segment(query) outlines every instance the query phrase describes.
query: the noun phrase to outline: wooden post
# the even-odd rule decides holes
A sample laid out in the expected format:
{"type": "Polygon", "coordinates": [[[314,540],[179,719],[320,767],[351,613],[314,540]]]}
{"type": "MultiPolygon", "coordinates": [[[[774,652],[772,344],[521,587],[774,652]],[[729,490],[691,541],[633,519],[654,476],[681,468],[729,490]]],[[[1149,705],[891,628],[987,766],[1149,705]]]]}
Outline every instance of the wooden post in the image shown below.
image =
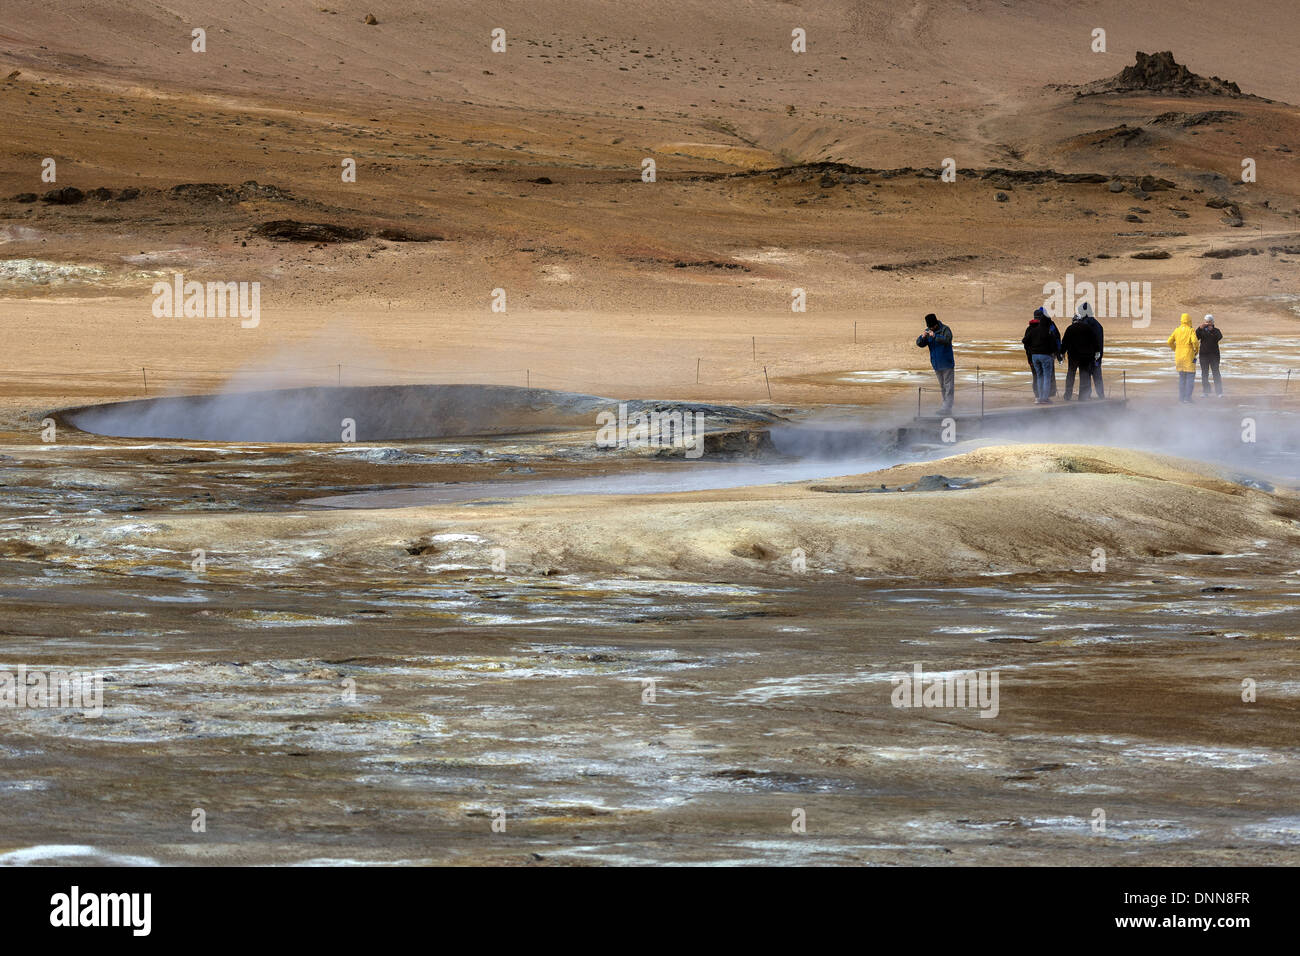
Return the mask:
{"type": "Polygon", "coordinates": [[[531,388],[530,375],[530,369],[526,369],[526,387],[530,389],[531,388]]]}
{"type": "Polygon", "coordinates": [[[340,362],[338,365],[338,384],[341,388],[341,369],[342,367],[340,362]]]}
{"type": "Polygon", "coordinates": [[[858,324],[855,320],[854,325],[854,344],[857,345],[857,326],[858,324]]]}
{"type": "Polygon", "coordinates": [[[767,388],[769,402],[772,398],[770,384],[770,380],[768,377],[767,368],[765,365],[764,370],[765,381],[767,388]]]}
{"type": "Polygon", "coordinates": [[[1289,392],[1289,383],[1291,378],[1292,370],[1288,368],[1286,382],[1284,388],[1284,395],[1289,392]]]}
{"type": "Polygon", "coordinates": [[[142,367],[142,377],[144,385],[144,394],[147,395],[147,372],[145,368],[146,367],[142,367]]]}
{"type": "Polygon", "coordinates": [[[1126,400],[1127,396],[1126,379],[1126,370],[1122,370],[1121,374],[1122,380],[1122,397],[1126,400]]]}
{"type": "Polygon", "coordinates": [[[918,385],[917,398],[917,417],[920,418],[922,409],[922,394],[923,388],[918,385]]]}
{"type": "Polygon", "coordinates": [[[752,337],[753,360],[756,364],[756,337],[752,337]]]}
{"type": "Polygon", "coordinates": [[[699,384],[700,378],[700,365],[701,359],[697,356],[697,369],[696,384],[699,384]]]}

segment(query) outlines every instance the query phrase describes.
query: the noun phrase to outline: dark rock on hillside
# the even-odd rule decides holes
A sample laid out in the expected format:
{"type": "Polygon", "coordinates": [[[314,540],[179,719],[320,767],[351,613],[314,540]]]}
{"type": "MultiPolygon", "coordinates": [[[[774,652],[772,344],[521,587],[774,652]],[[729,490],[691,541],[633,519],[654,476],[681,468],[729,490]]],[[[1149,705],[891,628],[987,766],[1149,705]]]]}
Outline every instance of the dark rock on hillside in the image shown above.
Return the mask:
{"type": "Polygon", "coordinates": [[[434,233],[408,229],[400,227],[384,227],[374,233],[375,237],[385,240],[397,242],[437,242],[444,241],[444,236],[434,233]]]}
{"type": "Polygon", "coordinates": [[[1206,77],[1198,75],[1176,61],[1170,51],[1149,54],[1139,51],[1132,66],[1126,67],[1116,76],[1084,86],[1079,91],[1079,96],[1121,92],[1156,92],[1161,93],[1214,95],[1238,98],[1245,96],[1236,83],[1224,80],[1216,76],[1206,77]]]}
{"type": "Polygon", "coordinates": [[[1141,127],[1122,124],[1120,126],[1096,131],[1088,135],[1092,146],[1106,146],[1118,144],[1122,147],[1126,147],[1131,144],[1145,141],[1144,131],[1141,127]]]}
{"type": "Polygon", "coordinates": [[[367,238],[368,234],[366,230],[359,228],[326,223],[309,223],[292,220],[274,220],[253,228],[252,234],[275,241],[312,242],[332,243],[357,241],[367,238]]]}
{"type": "MultiPolygon", "coordinates": [[[[723,173],[702,174],[690,177],[690,181],[715,181],[729,179],[765,177],[775,182],[787,184],[809,183],[851,185],[869,185],[874,180],[886,180],[907,176],[934,180],[939,178],[938,169],[903,167],[889,169],[862,167],[836,162],[818,162],[768,169],[723,173]]],[[[1054,182],[1061,183],[1106,183],[1113,177],[1097,173],[1064,173],[1049,169],[1016,170],[997,167],[961,168],[956,171],[961,179],[983,180],[997,187],[1010,187],[1054,182]]]]}
{"type": "Polygon", "coordinates": [[[1169,126],[1181,128],[1188,128],[1226,120],[1240,118],[1242,114],[1234,111],[1222,110],[1213,110],[1194,113],[1174,112],[1165,112],[1155,117],[1150,124],[1154,126],[1169,126]]]}
{"type": "Polygon", "coordinates": [[[80,203],[84,200],[85,194],[76,187],[67,186],[46,192],[41,198],[43,202],[53,205],[68,205],[80,203]]]}
{"type": "Polygon", "coordinates": [[[1146,192],[1154,192],[1164,190],[1169,190],[1175,188],[1176,184],[1166,179],[1158,178],[1148,175],[1143,175],[1137,182],[1138,188],[1146,192]]]}
{"type": "Polygon", "coordinates": [[[1033,170],[1013,170],[995,167],[983,170],[963,169],[958,171],[964,176],[976,176],[997,186],[1031,185],[1049,182],[1072,183],[1103,183],[1109,180],[1107,176],[1095,173],[1061,173],[1051,169],[1033,170]]]}
{"type": "Polygon", "coordinates": [[[172,188],[169,193],[173,198],[195,202],[218,202],[233,203],[256,199],[272,199],[289,200],[293,198],[290,193],[275,186],[259,184],[255,181],[248,181],[242,184],[194,183],[180,184],[172,188]]]}

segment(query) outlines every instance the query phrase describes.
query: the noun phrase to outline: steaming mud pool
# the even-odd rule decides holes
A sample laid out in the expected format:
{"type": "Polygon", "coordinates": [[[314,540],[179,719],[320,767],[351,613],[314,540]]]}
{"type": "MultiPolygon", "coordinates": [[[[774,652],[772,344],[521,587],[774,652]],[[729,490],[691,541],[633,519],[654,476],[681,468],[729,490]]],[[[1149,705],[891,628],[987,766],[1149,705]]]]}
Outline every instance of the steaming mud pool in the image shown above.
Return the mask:
{"type": "MultiPolygon", "coordinates": [[[[104,713],[24,708],[0,710],[0,862],[453,863],[1292,864],[1300,861],[1296,720],[1300,715],[1300,560],[1288,490],[1209,475],[1187,490],[1151,465],[1135,477],[1051,450],[1033,486],[1123,489],[1132,523],[1147,500],[1225,501],[1242,515],[1218,521],[1231,545],[1161,549],[1162,519],[1150,517],[1132,554],[1112,544],[1108,571],[1089,570],[1093,543],[1051,565],[1025,557],[973,511],[948,564],[926,558],[925,513],[965,520],[966,502],[1024,501],[992,449],[928,464],[955,449],[891,449],[874,439],[822,459],[795,456],[801,445],[780,432],[804,412],[711,408],[709,461],[591,448],[591,398],[531,395],[528,427],[491,429],[468,402],[453,433],[333,443],[304,432],[272,445],[248,436],[163,435],[159,417],[135,437],[126,418],[89,435],[121,410],[67,413],[58,443],[13,440],[0,449],[0,669],[69,669],[103,674],[104,713]],[[920,663],[926,675],[997,672],[997,716],[971,708],[896,706],[898,678],[920,663]],[[912,566],[889,542],[911,535],[918,549],[912,566]],[[207,832],[191,830],[194,808],[205,809],[207,832]]],[[[339,409],[325,405],[317,421],[330,428],[339,409]]]]}

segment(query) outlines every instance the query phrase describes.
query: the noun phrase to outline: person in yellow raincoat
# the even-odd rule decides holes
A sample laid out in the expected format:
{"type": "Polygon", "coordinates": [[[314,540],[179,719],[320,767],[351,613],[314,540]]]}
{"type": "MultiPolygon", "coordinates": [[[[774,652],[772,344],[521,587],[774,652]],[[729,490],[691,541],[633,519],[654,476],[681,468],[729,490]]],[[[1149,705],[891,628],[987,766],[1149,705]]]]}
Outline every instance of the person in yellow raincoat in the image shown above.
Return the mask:
{"type": "Polygon", "coordinates": [[[1189,314],[1182,313],[1180,325],[1168,336],[1167,343],[1174,352],[1176,368],[1179,376],[1179,398],[1182,403],[1191,403],[1195,385],[1196,373],[1196,359],[1199,349],[1199,344],[1189,314]]]}

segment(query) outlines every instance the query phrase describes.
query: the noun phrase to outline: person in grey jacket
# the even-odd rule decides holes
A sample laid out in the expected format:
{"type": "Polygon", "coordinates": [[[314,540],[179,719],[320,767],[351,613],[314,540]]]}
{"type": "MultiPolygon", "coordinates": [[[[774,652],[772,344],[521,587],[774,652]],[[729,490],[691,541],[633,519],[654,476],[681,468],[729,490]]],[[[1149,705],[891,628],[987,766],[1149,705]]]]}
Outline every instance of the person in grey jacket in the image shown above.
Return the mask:
{"type": "Polygon", "coordinates": [[[1223,397],[1223,391],[1219,367],[1220,361],[1220,352],[1219,343],[1222,338],[1222,332],[1215,324],[1215,319],[1211,313],[1204,316],[1203,324],[1196,329],[1196,336],[1200,344],[1199,359],[1201,364],[1203,395],[1207,398],[1210,394],[1210,379],[1212,374],[1214,381],[1216,396],[1223,397]]]}

